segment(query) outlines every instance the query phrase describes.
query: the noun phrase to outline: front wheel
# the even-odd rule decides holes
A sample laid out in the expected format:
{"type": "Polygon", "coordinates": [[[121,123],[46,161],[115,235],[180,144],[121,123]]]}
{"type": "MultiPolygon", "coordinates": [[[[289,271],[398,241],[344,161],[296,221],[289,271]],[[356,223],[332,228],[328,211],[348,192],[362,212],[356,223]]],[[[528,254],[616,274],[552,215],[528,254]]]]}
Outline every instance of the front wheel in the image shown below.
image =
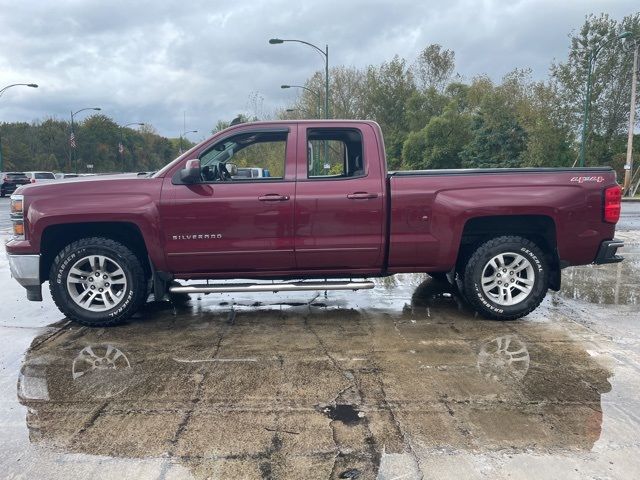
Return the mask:
{"type": "Polygon", "coordinates": [[[512,320],[525,316],[539,306],[548,289],[548,262],[544,253],[536,244],[527,239],[517,236],[501,236],[490,240],[482,244],[474,251],[465,267],[463,284],[465,296],[477,312],[487,318],[501,320],[512,320]]]}
{"type": "Polygon", "coordinates": [[[146,300],[146,280],[143,268],[139,259],[128,247],[111,239],[99,237],[90,237],[73,242],[61,250],[52,263],[49,280],[51,294],[58,308],[70,319],[87,326],[112,326],[123,322],[136,312],[146,300]]]}

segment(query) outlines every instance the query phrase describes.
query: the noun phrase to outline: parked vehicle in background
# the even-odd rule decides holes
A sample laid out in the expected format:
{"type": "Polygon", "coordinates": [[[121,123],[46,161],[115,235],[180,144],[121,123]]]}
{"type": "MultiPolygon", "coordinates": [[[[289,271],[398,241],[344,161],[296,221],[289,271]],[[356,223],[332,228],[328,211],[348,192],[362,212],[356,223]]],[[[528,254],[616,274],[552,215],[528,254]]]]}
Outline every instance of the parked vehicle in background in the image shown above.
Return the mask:
{"type": "Polygon", "coordinates": [[[240,179],[245,178],[266,178],[270,177],[270,173],[268,169],[266,169],[255,167],[237,167],[237,173],[232,177],[240,179]]]}
{"type": "Polygon", "coordinates": [[[76,178],[80,175],[79,174],[73,173],[56,173],[55,176],[55,178],[59,180],[62,179],[72,178],[76,178]]]}
{"type": "Polygon", "coordinates": [[[25,172],[31,183],[36,183],[41,184],[54,182],[57,180],[55,175],[53,172],[39,171],[29,171],[25,172]]]}
{"type": "Polygon", "coordinates": [[[382,133],[378,124],[369,121],[311,120],[237,124],[214,135],[151,176],[103,176],[76,182],[72,191],[63,184],[21,186],[12,196],[11,209],[14,237],[6,246],[12,274],[26,289],[29,300],[42,300],[41,284],[48,280],[53,300],[67,317],[88,326],[110,326],[126,320],[145,303],[151,291],[158,300],[170,293],[221,293],[238,291],[357,290],[376,286],[366,277],[381,277],[399,273],[424,272],[456,282],[473,308],[486,318],[512,320],[528,314],[540,304],[549,289],[559,290],[562,269],[569,266],[623,261],[616,252],[624,243],[613,238],[621,207],[621,190],[612,167],[405,171],[387,172],[382,133]],[[208,280],[238,278],[282,280],[274,283],[212,284],[208,280]],[[270,170],[270,177],[238,177],[238,163],[242,168],[270,170]],[[199,284],[181,285],[174,280],[207,280],[199,284]]]}
{"type": "Polygon", "coordinates": [[[1,181],[0,188],[0,196],[3,197],[14,192],[16,188],[22,185],[30,183],[30,179],[22,172],[0,172],[0,177],[1,181]]]}

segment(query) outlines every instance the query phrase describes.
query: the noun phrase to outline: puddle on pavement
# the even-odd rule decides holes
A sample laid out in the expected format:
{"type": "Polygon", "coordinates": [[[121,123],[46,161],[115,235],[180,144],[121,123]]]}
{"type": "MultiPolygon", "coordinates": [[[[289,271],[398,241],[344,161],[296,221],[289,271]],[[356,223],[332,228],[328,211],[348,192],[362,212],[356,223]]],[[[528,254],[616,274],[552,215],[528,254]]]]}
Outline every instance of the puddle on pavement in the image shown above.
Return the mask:
{"type": "Polygon", "coordinates": [[[30,443],[57,452],[139,459],[156,458],[188,469],[195,478],[261,478],[267,471],[272,478],[306,478],[310,470],[319,478],[335,478],[346,472],[358,472],[359,478],[373,478],[382,467],[392,471],[413,458],[406,452],[433,449],[457,451],[562,452],[589,451],[600,436],[602,421],[601,395],[611,390],[610,373],[560,324],[539,321],[491,322],[474,318],[450,286],[419,276],[397,276],[393,289],[365,294],[296,295],[277,301],[238,296],[228,306],[220,306],[220,297],[191,302],[177,311],[150,309],[132,324],[110,329],[67,328],[45,341],[37,337],[25,355],[17,391],[20,403],[27,408],[26,421],[30,443]]]}
{"type": "Polygon", "coordinates": [[[634,256],[628,256],[623,262],[615,264],[574,267],[563,270],[561,294],[568,298],[599,304],[636,305],[640,304],[640,257],[634,256]]]}

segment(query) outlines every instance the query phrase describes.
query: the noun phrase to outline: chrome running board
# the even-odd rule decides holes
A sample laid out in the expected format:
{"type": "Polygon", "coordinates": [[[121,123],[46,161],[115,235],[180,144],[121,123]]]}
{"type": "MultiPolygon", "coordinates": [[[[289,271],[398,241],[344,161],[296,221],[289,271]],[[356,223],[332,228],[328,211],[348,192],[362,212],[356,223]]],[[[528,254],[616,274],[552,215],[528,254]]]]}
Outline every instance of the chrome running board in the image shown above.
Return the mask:
{"type": "Polygon", "coordinates": [[[295,291],[349,290],[372,289],[376,285],[371,281],[328,281],[324,282],[302,282],[259,284],[202,284],[179,286],[173,286],[169,289],[171,293],[206,293],[253,292],[272,292],[295,291]]]}

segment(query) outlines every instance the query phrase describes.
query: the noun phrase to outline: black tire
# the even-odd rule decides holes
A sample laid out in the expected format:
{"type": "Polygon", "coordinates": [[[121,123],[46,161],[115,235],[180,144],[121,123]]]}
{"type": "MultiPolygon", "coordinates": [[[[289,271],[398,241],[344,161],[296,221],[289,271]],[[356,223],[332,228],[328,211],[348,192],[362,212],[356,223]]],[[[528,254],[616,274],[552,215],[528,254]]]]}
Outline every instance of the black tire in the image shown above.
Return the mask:
{"type": "Polygon", "coordinates": [[[52,297],[59,309],[70,319],[85,326],[96,327],[106,327],[121,324],[133,315],[145,302],[147,298],[147,281],[140,259],[126,246],[114,240],[101,237],[90,237],[75,241],[64,247],[57,255],[53,261],[49,276],[49,284],[52,297]],[[122,299],[113,308],[97,312],[82,307],[74,301],[67,287],[67,277],[75,262],[86,256],[99,255],[117,262],[124,273],[126,285],[122,290],[122,299]]]}
{"type": "MultiPolygon", "coordinates": [[[[523,317],[537,308],[544,298],[548,289],[549,277],[549,267],[547,256],[534,242],[519,236],[500,236],[487,241],[479,246],[473,253],[465,266],[462,281],[465,297],[472,307],[485,318],[500,320],[512,320],[523,317]],[[524,291],[514,290],[524,297],[514,305],[503,305],[484,292],[481,282],[485,268],[493,258],[500,254],[515,253],[522,256],[528,261],[532,268],[530,273],[533,278],[533,286],[526,296],[524,291]]],[[[509,254],[504,256],[509,259],[509,254]]]]}

